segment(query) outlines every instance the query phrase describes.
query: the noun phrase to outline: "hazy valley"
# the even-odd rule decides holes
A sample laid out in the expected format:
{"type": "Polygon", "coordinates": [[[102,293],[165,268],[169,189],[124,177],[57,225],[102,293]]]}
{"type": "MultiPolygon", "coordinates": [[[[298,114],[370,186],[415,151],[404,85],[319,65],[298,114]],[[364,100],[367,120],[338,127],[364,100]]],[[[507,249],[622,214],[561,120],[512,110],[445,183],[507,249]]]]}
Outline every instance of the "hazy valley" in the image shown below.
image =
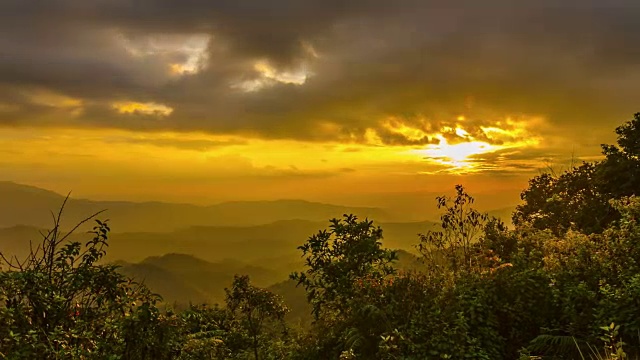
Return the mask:
{"type": "MultiPolygon", "coordinates": [[[[231,202],[206,207],[181,204],[159,203],[105,202],[70,198],[65,206],[63,216],[63,232],[92,213],[107,210],[96,218],[108,219],[111,230],[107,256],[103,261],[118,264],[123,273],[145,283],[153,291],[163,295],[165,302],[182,304],[206,302],[223,302],[224,288],[230,284],[235,274],[249,275],[256,286],[272,287],[283,295],[304,298],[303,289],[293,290],[287,280],[290,273],[302,269],[303,263],[298,247],[310,236],[329,226],[328,219],[352,213],[375,220],[384,230],[383,245],[388,248],[402,250],[401,266],[414,267],[418,234],[433,229],[436,224],[435,219],[418,222],[384,222],[393,216],[381,208],[350,207],[295,200],[245,202],[231,202]]],[[[51,211],[57,212],[66,196],[46,190],[9,182],[0,182],[0,214],[3,225],[0,229],[0,252],[22,259],[28,255],[31,244],[35,246],[51,226],[51,211]]],[[[85,233],[94,224],[90,221],[70,236],[68,240],[85,242],[90,236],[85,233]]],[[[511,213],[508,208],[492,212],[499,216],[511,213]]]]}

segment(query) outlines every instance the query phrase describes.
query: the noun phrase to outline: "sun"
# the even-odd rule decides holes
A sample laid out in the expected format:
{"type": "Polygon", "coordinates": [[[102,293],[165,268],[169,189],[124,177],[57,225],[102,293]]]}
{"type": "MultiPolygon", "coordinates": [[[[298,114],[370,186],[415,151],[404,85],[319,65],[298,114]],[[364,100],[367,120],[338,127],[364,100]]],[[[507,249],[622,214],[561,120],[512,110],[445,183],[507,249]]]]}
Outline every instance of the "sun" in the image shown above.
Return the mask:
{"type": "MultiPolygon", "coordinates": [[[[490,144],[490,143],[469,138],[462,142],[451,144],[444,136],[439,134],[435,137],[439,140],[439,144],[428,144],[425,149],[415,150],[415,152],[433,162],[449,167],[452,172],[461,173],[474,172],[479,164],[472,158],[475,156],[500,150],[500,146],[490,144]]],[[[461,129],[457,129],[456,134],[462,137],[466,137],[467,133],[461,129]]]]}
{"type": "Polygon", "coordinates": [[[450,165],[459,170],[472,170],[474,167],[474,163],[471,158],[476,155],[493,152],[499,149],[495,146],[485,142],[476,140],[467,142],[463,142],[455,144],[451,144],[443,137],[440,138],[440,143],[424,150],[425,155],[427,155],[439,161],[444,164],[450,165]]]}
{"type": "MultiPolygon", "coordinates": [[[[496,162],[503,162],[505,157],[497,156],[492,160],[482,154],[494,154],[510,149],[514,151],[519,151],[519,149],[535,147],[540,143],[540,137],[530,132],[529,128],[532,123],[539,124],[544,120],[538,118],[514,119],[508,117],[503,120],[494,121],[492,125],[479,126],[471,133],[464,129],[464,124],[457,123],[441,127],[437,133],[427,134],[432,141],[419,149],[414,149],[410,151],[413,155],[417,155],[429,163],[442,166],[437,172],[445,172],[457,174],[475,173],[494,169],[498,166],[496,162]]],[[[465,117],[459,116],[458,122],[466,121],[465,117]]]]}
{"type": "Polygon", "coordinates": [[[467,142],[456,144],[451,145],[445,142],[444,144],[440,144],[438,150],[446,157],[456,162],[463,162],[468,160],[471,156],[493,151],[494,147],[488,143],[477,141],[467,142]]]}

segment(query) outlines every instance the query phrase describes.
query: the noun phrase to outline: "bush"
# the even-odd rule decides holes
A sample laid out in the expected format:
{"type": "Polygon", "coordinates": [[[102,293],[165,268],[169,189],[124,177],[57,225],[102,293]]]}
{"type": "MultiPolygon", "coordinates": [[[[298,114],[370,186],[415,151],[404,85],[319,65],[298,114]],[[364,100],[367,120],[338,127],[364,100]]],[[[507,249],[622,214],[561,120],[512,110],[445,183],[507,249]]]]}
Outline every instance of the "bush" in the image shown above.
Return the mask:
{"type": "MultiPolygon", "coordinates": [[[[0,272],[0,300],[5,304],[0,309],[0,337],[4,340],[0,344],[0,352],[14,359],[57,359],[62,358],[81,359],[94,358],[161,359],[170,357],[171,330],[162,327],[163,320],[154,304],[161,298],[142,286],[116,272],[116,266],[98,264],[106,252],[109,227],[107,223],[97,220],[92,232],[93,238],[84,244],[67,241],[69,235],[79,227],[82,223],[64,236],[59,229],[63,205],[60,212],[54,219],[53,229],[44,235],[42,241],[24,260],[10,259],[3,255],[1,265],[4,271],[0,272]]],[[[98,214],[86,219],[83,223],[92,219],[98,214]]]]}

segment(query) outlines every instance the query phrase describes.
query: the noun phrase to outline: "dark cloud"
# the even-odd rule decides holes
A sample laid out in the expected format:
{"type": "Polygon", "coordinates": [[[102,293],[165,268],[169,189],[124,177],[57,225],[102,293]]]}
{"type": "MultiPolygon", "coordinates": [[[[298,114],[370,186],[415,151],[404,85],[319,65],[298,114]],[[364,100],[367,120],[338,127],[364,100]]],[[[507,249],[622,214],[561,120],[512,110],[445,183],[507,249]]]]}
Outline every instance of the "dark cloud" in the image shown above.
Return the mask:
{"type": "Polygon", "coordinates": [[[377,134],[385,146],[386,145],[414,146],[431,144],[435,144],[439,143],[439,140],[433,137],[425,136],[418,138],[409,138],[405,135],[398,133],[382,130],[378,130],[377,134]]]}
{"type": "MultiPolygon", "coordinates": [[[[0,106],[0,125],[49,124],[153,130],[203,131],[313,140],[366,141],[367,129],[374,129],[384,144],[416,146],[435,142],[431,137],[411,138],[382,126],[388,117],[400,118],[413,128],[438,130],[461,114],[471,115],[464,128],[475,138],[482,139],[481,128],[507,115],[538,115],[547,117],[550,127],[536,130],[544,137],[546,131],[591,144],[592,140],[583,134],[609,131],[636,112],[640,77],[640,30],[640,2],[627,0],[540,1],[472,0],[437,1],[315,0],[237,1],[179,0],[3,0],[0,7],[0,103],[12,104],[11,112],[0,106]],[[211,37],[205,55],[207,66],[196,74],[178,76],[168,73],[169,63],[185,63],[190,56],[179,44],[198,34],[211,37]],[[31,88],[41,88],[82,100],[82,114],[33,103],[33,99],[14,94],[31,88]],[[161,119],[115,113],[110,103],[123,100],[164,104],[175,110],[161,119]],[[264,61],[277,73],[294,73],[305,67],[310,75],[302,86],[260,77],[254,66],[256,61],[264,61]],[[270,84],[259,91],[245,92],[233,86],[255,80],[270,84]]],[[[461,140],[448,133],[450,140],[461,140]]]]}

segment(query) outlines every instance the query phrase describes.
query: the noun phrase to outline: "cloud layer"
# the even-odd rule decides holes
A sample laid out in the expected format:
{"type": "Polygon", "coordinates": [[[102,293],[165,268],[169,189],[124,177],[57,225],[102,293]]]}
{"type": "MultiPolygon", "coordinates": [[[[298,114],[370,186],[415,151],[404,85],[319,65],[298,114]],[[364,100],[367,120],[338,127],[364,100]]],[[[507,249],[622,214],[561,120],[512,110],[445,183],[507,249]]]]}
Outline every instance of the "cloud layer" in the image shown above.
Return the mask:
{"type": "MultiPolygon", "coordinates": [[[[337,1],[330,0],[222,1],[194,0],[5,0],[0,3],[0,99],[0,124],[7,126],[53,126],[144,130],[200,131],[215,134],[246,135],[263,138],[364,143],[374,145],[422,146],[439,143],[434,134],[460,125],[459,115],[465,115],[464,129],[475,138],[497,144],[503,140],[488,137],[484,130],[509,117],[544,118],[546,124],[526,134],[547,139],[561,134],[568,144],[589,147],[636,111],[640,77],[640,32],[640,3],[631,0],[533,1],[409,0],[393,1],[371,0],[337,1]]],[[[460,141],[454,134],[449,141],[460,141]]]]}

